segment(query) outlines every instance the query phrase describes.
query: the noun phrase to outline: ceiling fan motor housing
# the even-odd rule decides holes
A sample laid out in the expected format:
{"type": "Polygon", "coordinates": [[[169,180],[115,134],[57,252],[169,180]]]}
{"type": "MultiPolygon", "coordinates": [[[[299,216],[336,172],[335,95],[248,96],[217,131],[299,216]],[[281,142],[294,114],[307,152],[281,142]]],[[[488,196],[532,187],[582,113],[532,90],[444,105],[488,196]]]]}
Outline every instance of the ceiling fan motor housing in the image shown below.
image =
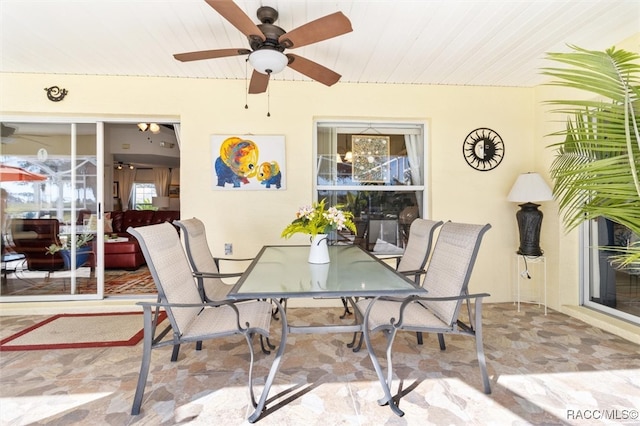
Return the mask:
{"type": "Polygon", "coordinates": [[[262,40],[257,37],[248,36],[248,41],[253,51],[258,50],[264,48],[270,48],[282,52],[285,50],[285,46],[281,45],[278,40],[280,36],[286,33],[285,30],[273,24],[264,23],[257,26],[265,36],[266,40],[262,40]]]}

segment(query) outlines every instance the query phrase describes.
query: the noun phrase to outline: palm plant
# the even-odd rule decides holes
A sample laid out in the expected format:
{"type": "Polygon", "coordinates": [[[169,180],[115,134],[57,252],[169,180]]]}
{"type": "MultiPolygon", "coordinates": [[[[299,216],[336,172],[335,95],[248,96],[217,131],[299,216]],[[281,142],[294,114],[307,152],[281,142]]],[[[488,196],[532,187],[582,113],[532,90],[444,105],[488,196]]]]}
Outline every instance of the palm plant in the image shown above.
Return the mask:
{"type": "MultiPolygon", "coordinates": [[[[640,133],[639,129],[640,91],[640,55],[622,50],[591,51],[572,46],[573,52],[563,53],[549,53],[547,58],[566,66],[544,68],[543,73],[556,79],[549,84],[588,91],[595,95],[595,100],[552,100],[548,102],[558,107],[554,112],[568,116],[566,129],[552,134],[565,137],[563,142],[551,145],[557,151],[550,170],[554,183],[553,193],[559,204],[565,226],[572,230],[584,221],[602,216],[626,226],[633,232],[640,236],[640,133]]],[[[624,249],[619,259],[623,264],[640,263],[640,244],[624,249]]]]}

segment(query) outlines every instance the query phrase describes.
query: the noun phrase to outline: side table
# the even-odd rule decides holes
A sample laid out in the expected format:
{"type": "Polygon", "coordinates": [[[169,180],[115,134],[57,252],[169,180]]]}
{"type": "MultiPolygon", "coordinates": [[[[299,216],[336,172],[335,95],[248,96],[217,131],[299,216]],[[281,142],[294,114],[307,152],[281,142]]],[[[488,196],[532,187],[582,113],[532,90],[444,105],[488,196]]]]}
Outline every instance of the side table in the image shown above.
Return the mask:
{"type": "Polygon", "coordinates": [[[515,274],[516,296],[517,309],[520,313],[520,303],[537,303],[539,307],[542,303],[544,306],[544,314],[547,315],[547,277],[546,258],[544,255],[540,256],[528,256],[515,254],[515,274]],[[536,298],[534,300],[529,292],[523,300],[523,296],[521,286],[535,287],[536,298]],[[540,269],[542,269],[542,274],[538,274],[540,269]],[[543,294],[540,298],[541,288],[543,294]]]}

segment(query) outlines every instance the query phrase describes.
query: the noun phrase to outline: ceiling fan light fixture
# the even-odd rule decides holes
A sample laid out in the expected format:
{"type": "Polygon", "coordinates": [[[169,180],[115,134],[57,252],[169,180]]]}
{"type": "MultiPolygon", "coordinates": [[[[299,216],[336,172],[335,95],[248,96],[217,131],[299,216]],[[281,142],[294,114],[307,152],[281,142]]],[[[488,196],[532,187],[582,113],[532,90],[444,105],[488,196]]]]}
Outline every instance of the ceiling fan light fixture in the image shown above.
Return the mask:
{"type": "Polygon", "coordinates": [[[281,52],[271,49],[263,49],[252,52],[248,59],[252,67],[257,71],[263,74],[275,74],[281,72],[288,64],[288,57],[281,52]]]}

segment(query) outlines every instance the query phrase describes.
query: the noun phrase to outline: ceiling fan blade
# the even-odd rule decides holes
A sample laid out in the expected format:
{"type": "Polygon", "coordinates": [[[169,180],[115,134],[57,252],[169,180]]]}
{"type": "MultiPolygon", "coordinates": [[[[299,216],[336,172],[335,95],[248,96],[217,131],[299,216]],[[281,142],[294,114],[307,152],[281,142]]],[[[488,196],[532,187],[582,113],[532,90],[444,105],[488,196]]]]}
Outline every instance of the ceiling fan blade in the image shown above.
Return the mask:
{"type": "Polygon", "coordinates": [[[292,30],[280,36],[278,41],[286,48],[297,48],[341,35],[352,31],[351,21],[341,12],[336,12],[303,25],[292,30]]]}
{"type": "Polygon", "coordinates": [[[268,84],[269,82],[270,74],[263,74],[255,70],[254,70],[250,81],[248,94],[253,94],[264,93],[267,89],[268,84]]]}
{"type": "Polygon", "coordinates": [[[341,75],[315,62],[294,54],[285,55],[289,58],[289,62],[288,66],[298,72],[319,82],[328,86],[331,86],[340,80],[341,75]]]}
{"type": "Polygon", "coordinates": [[[210,59],[225,57],[244,55],[251,53],[251,51],[247,49],[241,48],[231,48],[225,49],[210,50],[190,52],[178,54],[173,55],[175,59],[183,62],[199,60],[210,59]]]}
{"type": "Polygon", "coordinates": [[[255,23],[248,17],[244,11],[231,0],[206,0],[207,3],[223,17],[239,30],[246,36],[250,38],[258,38],[263,41],[267,39],[255,23]]]}

